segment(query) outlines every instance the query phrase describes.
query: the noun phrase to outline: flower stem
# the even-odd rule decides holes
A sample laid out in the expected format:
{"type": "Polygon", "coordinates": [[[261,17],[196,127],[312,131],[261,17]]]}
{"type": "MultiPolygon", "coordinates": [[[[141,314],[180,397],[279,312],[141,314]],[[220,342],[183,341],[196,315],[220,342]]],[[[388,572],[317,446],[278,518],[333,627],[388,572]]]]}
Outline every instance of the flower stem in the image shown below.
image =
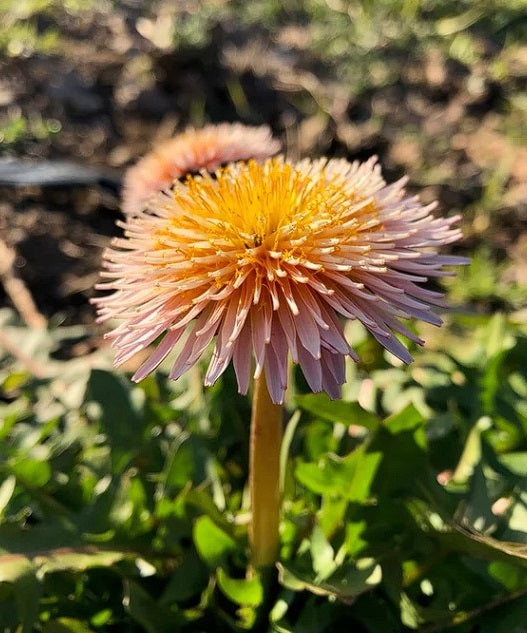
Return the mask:
{"type": "Polygon", "coordinates": [[[277,405],[272,402],[266,382],[264,372],[256,381],[255,379],[252,410],[250,452],[250,466],[249,481],[251,497],[252,519],[250,531],[251,561],[253,568],[260,569],[273,565],[277,558],[279,549],[280,475],[280,451],[282,431],[282,405],[277,405]]]}

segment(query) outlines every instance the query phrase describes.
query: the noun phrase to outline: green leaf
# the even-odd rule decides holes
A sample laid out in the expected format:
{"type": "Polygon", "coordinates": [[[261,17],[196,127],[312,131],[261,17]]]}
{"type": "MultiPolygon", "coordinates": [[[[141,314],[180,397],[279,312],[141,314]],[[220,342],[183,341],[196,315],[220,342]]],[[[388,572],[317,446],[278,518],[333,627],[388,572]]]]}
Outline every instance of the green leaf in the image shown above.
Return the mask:
{"type": "Polygon", "coordinates": [[[22,371],[18,372],[13,372],[6,377],[1,386],[5,392],[15,391],[24,385],[29,380],[30,374],[26,371],[22,371]]]}
{"type": "Polygon", "coordinates": [[[62,617],[57,619],[51,620],[43,625],[42,630],[43,633],[93,633],[93,630],[86,626],[82,621],[67,617],[62,617]]]}
{"type": "Polygon", "coordinates": [[[233,524],[229,522],[225,515],[221,513],[215,505],[210,495],[205,491],[194,488],[188,488],[182,492],[182,497],[188,504],[197,508],[207,515],[218,527],[234,539],[237,533],[233,524]]]}
{"type": "Polygon", "coordinates": [[[226,563],[228,557],[236,548],[236,542],[219,527],[207,516],[202,516],[197,519],[194,525],[193,532],[193,538],[200,557],[212,568],[218,567],[226,563]]]}
{"type": "Polygon", "coordinates": [[[510,348],[515,343],[509,333],[509,328],[506,317],[503,313],[497,313],[492,316],[487,325],[485,334],[486,346],[486,353],[489,358],[491,358],[510,348]]]}
{"type": "Polygon", "coordinates": [[[457,519],[462,525],[471,525],[477,532],[487,532],[496,526],[496,517],[492,511],[492,505],[487,488],[487,482],[481,464],[474,466],[474,471],[470,483],[470,492],[462,515],[458,516],[457,519]]]}
{"type": "Polygon", "coordinates": [[[138,624],[142,626],[147,633],[172,633],[181,629],[181,619],[180,615],[167,607],[158,603],[137,583],[127,578],[125,585],[125,594],[123,600],[123,604],[126,610],[138,624]]]}
{"type": "Polygon", "coordinates": [[[303,633],[325,633],[331,630],[331,625],[338,616],[338,610],[333,602],[328,600],[323,602],[318,598],[314,596],[309,596],[304,602],[303,607],[294,626],[294,630],[303,633]]]}
{"type": "Polygon", "coordinates": [[[508,468],[511,472],[519,477],[523,477],[527,478],[527,452],[512,452],[499,456],[499,462],[508,468]]]}
{"type": "Polygon", "coordinates": [[[422,494],[423,488],[427,489],[427,495],[442,492],[432,472],[428,456],[424,449],[426,442],[424,431],[424,419],[411,404],[401,412],[388,418],[372,439],[369,449],[372,452],[379,452],[383,456],[375,475],[375,479],[372,485],[372,494],[393,498],[394,495],[410,492],[422,494]]]}
{"type": "Polygon", "coordinates": [[[401,617],[401,621],[407,628],[416,629],[426,621],[422,614],[422,610],[410,600],[407,594],[403,592],[401,595],[400,603],[401,617]]]}
{"type": "Polygon", "coordinates": [[[124,560],[127,554],[120,551],[92,551],[88,548],[84,551],[67,551],[61,550],[42,553],[37,559],[39,563],[39,572],[41,575],[54,572],[66,570],[81,571],[97,567],[110,567],[119,561],[124,560]]]}
{"type": "Polygon", "coordinates": [[[36,568],[27,558],[22,556],[18,557],[7,556],[0,558],[0,583],[9,583],[12,585],[14,597],[14,603],[18,612],[19,621],[22,625],[22,633],[30,633],[33,629],[33,624],[37,617],[38,613],[38,603],[41,589],[36,574],[36,568]]]}
{"type": "Polygon", "coordinates": [[[336,433],[337,427],[344,427],[340,423],[336,424],[331,423],[317,419],[308,424],[303,430],[304,440],[304,453],[309,461],[316,461],[329,452],[338,452],[339,446],[339,437],[342,433],[336,433]]]}
{"type": "Polygon", "coordinates": [[[335,423],[341,423],[349,426],[353,424],[365,427],[369,430],[374,430],[379,426],[380,422],[378,417],[362,408],[357,402],[351,402],[339,400],[332,400],[325,394],[307,394],[296,397],[296,402],[300,408],[311,413],[320,418],[335,423]]]}
{"type": "Polygon", "coordinates": [[[194,551],[190,550],[184,552],[177,568],[173,571],[160,599],[160,603],[169,605],[175,602],[188,600],[202,592],[206,587],[209,580],[209,575],[207,569],[194,551]]]}
{"type": "Polygon", "coordinates": [[[113,616],[113,612],[111,608],[107,608],[99,611],[90,617],[90,623],[95,627],[100,627],[110,622],[113,616]]]}
{"type": "Polygon", "coordinates": [[[100,424],[112,447],[112,457],[113,471],[118,474],[124,470],[133,456],[141,449],[145,430],[141,407],[136,404],[132,397],[132,386],[124,382],[124,379],[106,371],[94,369],[91,373],[86,390],[86,401],[96,401],[101,406],[101,415],[100,424]]]}
{"type": "Polygon", "coordinates": [[[237,579],[229,577],[225,571],[220,567],[217,571],[217,579],[218,585],[223,594],[233,602],[241,606],[248,606],[257,607],[262,603],[263,597],[263,587],[260,579],[256,574],[250,579],[237,579]]]}
{"type": "Polygon", "coordinates": [[[19,418],[23,418],[26,413],[26,403],[19,399],[5,406],[0,406],[0,441],[4,441],[9,434],[19,418]]]}
{"type": "Polygon", "coordinates": [[[390,416],[384,421],[383,425],[390,433],[395,434],[418,429],[424,425],[425,420],[423,416],[416,408],[413,404],[409,404],[401,411],[390,416]]]}
{"type": "Polygon", "coordinates": [[[286,426],[283,436],[280,451],[280,490],[282,495],[286,495],[286,483],[294,487],[295,483],[292,474],[290,455],[291,448],[296,429],[301,418],[301,411],[297,410],[291,417],[286,426]]]}
{"type": "Polygon", "coordinates": [[[477,421],[468,434],[463,450],[463,452],[453,475],[453,480],[457,483],[464,483],[471,477],[474,470],[481,459],[482,450],[481,441],[481,434],[490,426],[490,419],[486,415],[477,421]]]}
{"type": "Polygon", "coordinates": [[[16,485],[16,476],[8,476],[0,485],[0,518],[4,515],[5,510],[9,503],[14,492],[16,485]]]}
{"type": "Polygon", "coordinates": [[[527,587],[527,569],[508,563],[500,561],[493,561],[488,566],[489,574],[496,579],[509,591],[517,591],[527,587]]]}
{"type": "Polygon", "coordinates": [[[479,633],[527,633],[526,621],[527,607],[527,596],[523,595],[511,601],[510,600],[487,613],[481,618],[480,624],[479,633]]]}
{"type": "Polygon", "coordinates": [[[527,547],[527,493],[520,493],[519,499],[514,504],[511,509],[507,528],[502,535],[502,538],[523,542],[527,547]]]}
{"type": "Polygon", "coordinates": [[[37,552],[56,549],[66,547],[75,547],[80,545],[80,540],[77,534],[72,530],[67,528],[60,524],[49,521],[49,522],[27,528],[22,528],[18,525],[14,523],[4,523],[0,525],[0,552],[16,554],[27,554],[32,555],[37,552]]]}
{"type": "Polygon", "coordinates": [[[356,561],[354,565],[348,564],[344,565],[326,580],[319,582],[310,573],[302,571],[291,565],[277,563],[280,583],[287,588],[297,591],[306,590],[316,595],[323,595],[335,597],[346,603],[351,603],[359,594],[372,589],[379,584],[382,578],[381,566],[372,558],[364,558],[356,561]]]}
{"type": "Polygon", "coordinates": [[[172,489],[179,490],[185,487],[189,481],[197,485],[201,483],[207,478],[207,474],[205,465],[209,455],[203,443],[199,437],[182,432],[181,436],[174,442],[175,446],[174,451],[167,465],[165,477],[165,484],[168,490],[172,489]]]}
{"type": "Polygon", "coordinates": [[[41,461],[33,459],[22,459],[11,464],[11,472],[26,486],[33,488],[39,488],[45,486],[48,482],[51,476],[51,468],[49,463],[45,461],[41,461]]]}
{"type": "Polygon", "coordinates": [[[346,550],[352,558],[357,558],[359,553],[367,546],[368,542],[362,538],[367,529],[367,525],[366,521],[363,520],[355,522],[348,521],[345,525],[345,542],[346,550]]]}
{"type": "Polygon", "coordinates": [[[475,533],[459,526],[444,526],[440,533],[442,542],[448,547],[455,551],[478,558],[494,561],[500,561],[512,564],[517,564],[527,568],[527,544],[499,540],[492,537],[475,533]]]}
{"type": "Polygon", "coordinates": [[[364,502],[369,498],[370,488],[383,455],[379,452],[368,452],[367,448],[363,445],[344,458],[330,454],[326,455],[319,463],[299,463],[295,473],[298,480],[310,490],[321,495],[339,495],[351,501],[364,502]]]}
{"type": "Polygon", "coordinates": [[[345,514],[350,502],[347,499],[330,495],[325,495],[322,497],[320,510],[318,514],[318,521],[323,533],[327,536],[332,535],[345,521],[345,514]]]}
{"type": "MultiPolygon", "coordinates": [[[[277,624],[286,614],[290,606],[293,601],[295,596],[295,592],[287,589],[281,592],[280,596],[275,603],[272,608],[269,614],[269,619],[273,626],[278,626],[277,624]]],[[[281,627],[279,627],[280,631],[286,631],[281,627]]]]}
{"type": "Polygon", "coordinates": [[[319,582],[329,577],[335,571],[336,565],[334,558],[335,553],[331,545],[324,535],[320,526],[316,525],[311,535],[310,550],[313,569],[316,574],[316,581],[319,582]]]}
{"type": "Polygon", "coordinates": [[[357,602],[353,606],[354,619],[360,622],[365,633],[401,633],[401,629],[399,605],[394,606],[386,600],[384,596],[378,591],[363,594],[357,602]]]}

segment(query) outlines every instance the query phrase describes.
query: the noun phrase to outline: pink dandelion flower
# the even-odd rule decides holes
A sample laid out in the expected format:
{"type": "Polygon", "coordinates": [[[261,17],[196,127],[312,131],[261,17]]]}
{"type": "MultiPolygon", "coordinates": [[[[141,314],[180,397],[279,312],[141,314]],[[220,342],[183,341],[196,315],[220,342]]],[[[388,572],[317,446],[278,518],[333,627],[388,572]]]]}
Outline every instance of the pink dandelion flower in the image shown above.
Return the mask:
{"type": "Polygon", "coordinates": [[[123,188],[123,202],[122,206],[124,214],[134,214],[143,210],[152,196],[172,185],[174,181],[189,173],[198,172],[203,169],[212,172],[223,164],[239,160],[253,159],[262,160],[271,156],[280,150],[280,143],[272,137],[268,126],[252,127],[237,123],[225,123],[217,125],[210,125],[198,130],[191,128],[171,139],[162,143],[142,158],[125,173],[123,188]]]}
{"type": "Polygon", "coordinates": [[[204,382],[211,386],[232,360],[241,394],[247,392],[251,372],[257,379],[263,370],[273,402],[282,403],[286,387],[288,357],[299,364],[313,392],[324,390],[336,399],[345,380],[345,356],[359,360],[344,335],[340,317],[359,320],[386,349],[408,364],[413,358],[394,333],[398,333],[417,343],[424,343],[400,321],[413,317],[438,325],[442,323],[430,308],[441,305],[441,294],[421,286],[429,277],[452,274],[441,269],[445,265],[466,263],[463,258],[436,254],[437,247],[458,240],[460,231],[450,227],[459,217],[444,219],[431,216],[435,204],[422,206],[416,197],[405,197],[403,180],[387,186],[374,159],[362,164],[338,160],[303,161],[295,167],[279,158],[260,164],[255,162],[232,164],[216,173],[216,179],[206,175],[188,178],[185,184],[176,183],[172,196],[160,195],[149,211],[126,219],[124,239],[117,239],[105,255],[106,276],[110,281],[99,286],[114,293],[97,300],[100,321],[114,317],[124,321],[107,335],[118,352],[115,361],[118,366],[163,335],[155,350],[132,378],[138,382],[151,372],[179,345],[169,377],[176,379],[198,360],[215,337],[215,347],[204,382]]]}

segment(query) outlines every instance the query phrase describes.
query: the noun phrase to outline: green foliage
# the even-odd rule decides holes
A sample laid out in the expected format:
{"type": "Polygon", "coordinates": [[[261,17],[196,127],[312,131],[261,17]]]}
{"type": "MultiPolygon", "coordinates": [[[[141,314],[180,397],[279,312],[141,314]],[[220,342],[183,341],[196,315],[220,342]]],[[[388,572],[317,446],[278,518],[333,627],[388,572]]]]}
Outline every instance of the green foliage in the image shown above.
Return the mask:
{"type": "Polygon", "coordinates": [[[471,258],[471,266],[463,269],[454,277],[446,280],[445,285],[448,289],[450,298],[455,302],[464,302],[469,301],[484,305],[490,302],[516,307],[520,307],[527,302],[527,287],[518,283],[505,282],[504,278],[507,268],[507,264],[497,262],[487,246],[476,251],[471,258]]]}
{"type": "Polygon", "coordinates": [[[395,80],[400,72],[400,65],[410,58],[426,54],[431,45],[439,46],[449,58],[467,65],[479,63],[484,59],[485,53],[478,34],[483,31],[501,43],[506,36],[509,43],[522,41],[522,17],[526,6],[524,1],[487,0],[475,6],[472,0],[439,2],[432,0],[383,0],[376,2],[361,0],[357,2],[316,0],[303,1],[297,0],[259,0],[249,3],[242,0],[212,1],[199,0],[191,5],[172,5],[161,3],[164,20],[158,21],[151,36],[153,43],[161,41],[176,48],[202,48],[210,45],[218,28],[231,30],[234,24],[239,30],[252,29],[262,35],[276,34],[280,30],[291,26],[304,31],[307,50],[311,56],[326,65],[325,71],[344,84],[350,92],[356,95],[395,80]],[[172,39],[161,38],[154,30],[167,31],[167,24],[172,39]]]}
{"type": "Polygon", "coordinates": [[[11,57],[27,57],[33,54],[50,54],[56,51],[60,44],[60,35],[58,26],[42,27],[42,23],[50,21],[59,23],[67,18],[92,9],[94,5],[94,0],[0,0],[0,18],[2,25],[0,32],[0,51],[11,57]]]}
{"type": "Polygon", "coordinates": [[[163,633],[167,631],[322,631],[352,629],[369,631],[454,630],[510,633],[521,620],[527,594],[527,407],[526,335],[504,317],[457,317],[410,368],[388,365],[381,359],[367,376],[356,371],[355,381],[369,380],[371,401],[331,401],[323,394],[296,395],[284,446],[282,548],[277,577],[247,576],[246,452],[248,411],[245,399],[237,396],[231,372],[215,388],[203,391],[191,374],[172,384],[161,373],[138,386],[108,369],[105,355],[68,360],[67,347],[85,335],[83,328],[61,328],[29,335],[6,310],[1,313],[4,334],[24,353],[16,363],[6,355],[0,361],[1,479],[0,486],[0,626],[6,631],[77,632],[123,630],[163,633]],[[43,372],[36,378],[23,364],[30,356],[43,372]]]}
{"type": "Polygon", "coordinates": [[[55,119],[48,119],[36,118],[28,119],[16,111],[12,116],[0,121],[0,143],[4,149],[15,146],[25,141],[32,139],[43,140],[58,133],[61,128],[60,122],[55,119]]]}

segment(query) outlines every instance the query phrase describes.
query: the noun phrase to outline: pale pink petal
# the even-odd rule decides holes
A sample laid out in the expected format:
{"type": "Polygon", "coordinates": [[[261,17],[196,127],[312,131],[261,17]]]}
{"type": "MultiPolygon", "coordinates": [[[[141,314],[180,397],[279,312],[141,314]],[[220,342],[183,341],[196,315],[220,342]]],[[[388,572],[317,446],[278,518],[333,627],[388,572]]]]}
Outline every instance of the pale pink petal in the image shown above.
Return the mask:
{"type": "Polygon", "coordinates": [[[248,324],[246,323],[239,337],[233,346],[233,364],[237,379],[238,389],[241,394],[247,394],[251,372],[251,349],[250,328],[248,324]]]}
{"type": "Polygon", "coordinates": [[[287,366],[288,350],[285,336],[281,329],[279,322],[275,319],[273,326],[273,336],[270,343],[267,347],[264,364],[266,381],[272,400],[277,404],[282,404],[285,391],[287,384],[287,366]]]}
{"type": "Polygon", "coordinates": [[[184,331],[184,327],[178,330],[169,330],[150,357],[143,363],[135,373],[132,378],[133,382],[138,382],[142,380],[153,371],[157,368],[160,363],[164,360],[173,349],[180,338],[184,331]]]}
{"type": "Polygon", "coordinates": [[[299,363],[305,378],[309,386],[313,392],[320,392],[322,389],[322,367],[319,359],[315,359],[302,345],[298,346],[299,363]]]}
{"type": "Polygon", "coordinates": [[[345,381],[345,367],[344,356],[340,354],[331,353],[323,349],[320,361],[322,373],[322,387],[332,399],[338,399],[341,395],[341,386],[345,381]]]}

